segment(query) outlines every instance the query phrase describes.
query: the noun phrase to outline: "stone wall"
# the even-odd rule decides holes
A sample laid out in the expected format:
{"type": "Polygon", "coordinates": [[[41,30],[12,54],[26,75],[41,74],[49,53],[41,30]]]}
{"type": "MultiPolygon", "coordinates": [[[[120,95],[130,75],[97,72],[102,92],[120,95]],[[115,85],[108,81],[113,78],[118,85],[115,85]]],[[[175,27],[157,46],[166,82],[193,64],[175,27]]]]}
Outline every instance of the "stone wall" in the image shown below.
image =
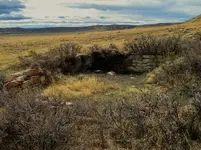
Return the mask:
{"type": "Polygon", "coordinates": [[[131,55],[127,57],[124,62],[125,63],[127,67],[126,66],[127,71],[132,72],[141,73],[148,72],[154,69],[158,66],[160,61],[162,57],[159,55],[131,55]]]}
{"type": "Polygon", "coordinates": [[[44,86],[50,84],[52,81],[51,74],[46,71],[39,68],[31,68],[23,72],[16,73],[12,75],[10,80],[5,81],[4,85],[3,90],[13,93],[13,92],[17,92],[23,90],[23,89],[27,89],[34,86],[44,86]]]}

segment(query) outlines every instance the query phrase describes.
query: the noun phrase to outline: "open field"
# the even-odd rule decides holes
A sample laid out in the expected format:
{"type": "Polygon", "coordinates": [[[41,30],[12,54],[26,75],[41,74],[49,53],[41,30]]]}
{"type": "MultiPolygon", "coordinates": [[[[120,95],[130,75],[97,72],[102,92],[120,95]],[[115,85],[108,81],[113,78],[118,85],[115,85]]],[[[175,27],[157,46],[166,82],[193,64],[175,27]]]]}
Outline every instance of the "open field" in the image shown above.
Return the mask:
{"type": "Polygon", "coordinates": [[[49,34],[44,34],[38,35],[34,34],[26,35],[4,35],[0,37],[0,70],[7,70],[8,66],[17,63],[17,57],[26,55],[29,51],[33,51],[42,53],[53,47],[58,45],[63,42],[67,41],[71,41],[76,42],[82,46],[83,52],[87,51],[87,47],[97,44],[102,46],[106,46],[111,43],[115,44],[123,51],[124,43],[125,41],[137,38],[139,35],[146,34],[157,35],[158,37],[162,37],[172,35],[181,35],[185,37],[190,37],[194,34],[201,31],[201,22],[185,22],[187,23],[177,25],[158,27],[146,27],[142,28],[140,27],[132,29],[125,30],[107,31],[99,31],[85,32],[71,33],[49,34]]]}
{"type": "Polygon", "coordinates": [[[97,150],[105,149],[112,150],[116,149],[123,150],[145,150],[150,149],[159,150],[164,149],[193,150],[201,149],[201,55],[201,25],[200,18],[198,17],[183,24],[159,27],[136,28],[127,30],[82,32],[53,34],[5,35],[0,37],[0,71],[4,72],[6,76],[0,74],[0,149],[25,150],[29,149],[34,150],[82,149],[97,150]],[[105,47],[114,42],[117,46],[111,45],[105,49],[95,46],[90,49],[90,53],[86,54],[90,47],[96,44],[105,47]],[[133,68],[132,72],[126,72],[128,67],[133,68]],[[125,45],[124,41],[134,40],[125,45]],[[126,49],[131,52],[121,54],[126,49]],[[27,56],[21,58],[19,62],[18,56],[27,56]],[[176,37],[163,38],[174,35],[176,37]],[[141,36],[143,34],[152,36],[141,36]],[[183,38],[177,37],[179,34],[183,38]]]}

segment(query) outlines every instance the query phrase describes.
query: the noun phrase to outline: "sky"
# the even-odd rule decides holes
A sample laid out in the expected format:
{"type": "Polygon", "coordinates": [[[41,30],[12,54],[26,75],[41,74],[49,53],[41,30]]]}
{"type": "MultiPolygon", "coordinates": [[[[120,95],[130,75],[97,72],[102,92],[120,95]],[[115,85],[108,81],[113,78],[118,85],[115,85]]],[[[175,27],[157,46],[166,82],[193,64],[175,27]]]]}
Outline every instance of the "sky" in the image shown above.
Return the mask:
{"type": "Polygon", "coordinates": [[[135,25],[150,24],[172,22],[182,22],[192,18],[201,14],[201,0],[0,0],[0,28],[15,27],[30,28],[53,27],[63,27],[86,26],[95,25],[102,24],[100,25],[117,24],[126,24],[135,25]]]}

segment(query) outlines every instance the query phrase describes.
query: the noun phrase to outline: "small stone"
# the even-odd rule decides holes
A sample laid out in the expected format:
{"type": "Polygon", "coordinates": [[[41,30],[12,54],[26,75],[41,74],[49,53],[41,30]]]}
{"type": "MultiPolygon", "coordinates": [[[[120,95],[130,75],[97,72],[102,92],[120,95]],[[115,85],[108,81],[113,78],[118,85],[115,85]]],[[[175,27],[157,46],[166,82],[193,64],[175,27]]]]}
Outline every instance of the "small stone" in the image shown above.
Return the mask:
{"type": "Polygon", "coordinates": [[[156,57],[153,55],[143,55],[143,58],[146,59],[154,59],[156,57]]]}
{"type": "Polygon", "coordinates": [[[26,80],[27,76],[23,75],[25,76],[20,76],[15,79],[15,81],[20,82],[24,82],[26,80]]]}
{"type": "Polygon", "coordinates": [[[45,76],[41,76],[43,77],[40,77],[40,81],[41,83],[45,83],[46,79],[45,76]]]}
{"type": "Polygon", "coordinates": [[[113,76],[117,74],[113,71],[111,71],[106,74],[108,75],[110,75],[113,76]]]}
{"type": "Polygon", "coordinates": [[[143,61],[141,62],[146,63],[152,63],[154,61],[150,59],[143,59],[143,61]]]}
{"type": "Polygon", "coordinates": [[[72,106],[74,104],[70,102],[66,102],[65,105],[68,106],[72,106]]]}
{"type": "Polygon", "coordinates": [[[95,70],[94,73],[102,73],[102,70],[95,70]]]}

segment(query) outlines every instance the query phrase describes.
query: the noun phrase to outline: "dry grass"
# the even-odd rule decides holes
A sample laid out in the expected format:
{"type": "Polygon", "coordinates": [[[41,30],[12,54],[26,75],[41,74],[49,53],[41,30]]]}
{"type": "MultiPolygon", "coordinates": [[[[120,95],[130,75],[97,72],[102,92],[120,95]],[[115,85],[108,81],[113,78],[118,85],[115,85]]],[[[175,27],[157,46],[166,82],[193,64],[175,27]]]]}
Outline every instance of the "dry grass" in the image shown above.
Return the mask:
{"type": "Polygon", "coordinates": [[[114,84],[109,84],[105,82],[99,78],[94,76],[86,75],[80,75],[76,76],[62,76],[60,80],[53,84],[44,91],[45,95],[47,95],[53,97],[61,97],[67,99],[72,98],[70,99],[82,97],[96,96],[98,95],[107,93],[107,91],[116,90],[119,88],[118,84],[112,83],[114,84]]]}
{"type": "Polygon", "coordinates": [[[82,52],[86,52],[88,47],[93,46],[91,45],[97,44],[101,46],[106,46],[111,43],[115,43],[119,48],[123,50],[123,43],[128,40],[137,38],[139,35],[146,34],[150,34],[159,36],[163,36],[176,35],[180,34],[183,36],[187,36],[201,31],[201,23],[199,22],[194,23],[188,22],[183,24],[177,25],[158,27],[146,27],[144,28],[140,27],[132,29],[117,31],[119,30],[113,31],[100,31],[73,33],[46,34],[38,35],[34,34],[26,35],[1,35],[0,40],[0,70],[5,70],[11,65],[17,63],[17,57],[27,55],[28,51],[33,51],[43,53],[47,51],[48,49],[58,45],[62,42],[67,41],[77,42],[79,44],[83,47],[82,52]]]}

